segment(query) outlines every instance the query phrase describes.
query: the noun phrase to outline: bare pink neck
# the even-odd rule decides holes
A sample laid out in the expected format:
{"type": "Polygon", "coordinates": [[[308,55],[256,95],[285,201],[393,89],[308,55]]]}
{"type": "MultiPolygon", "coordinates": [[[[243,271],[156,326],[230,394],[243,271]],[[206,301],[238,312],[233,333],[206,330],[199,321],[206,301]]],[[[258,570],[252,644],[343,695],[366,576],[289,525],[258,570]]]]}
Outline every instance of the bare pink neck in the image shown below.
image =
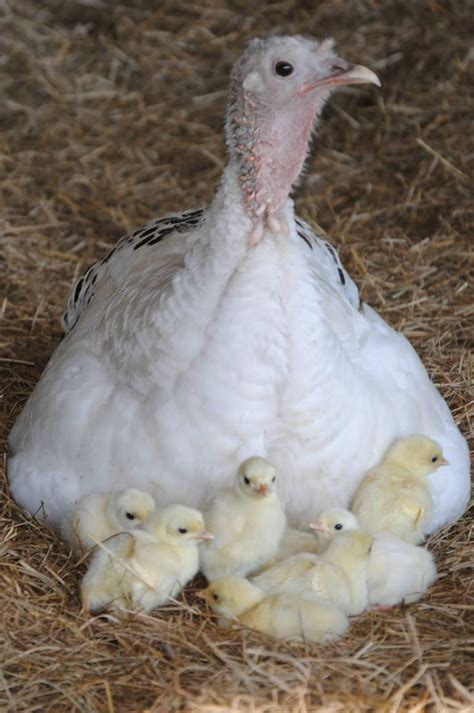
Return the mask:
{"type": "Polygon", "coordinates": [[[258,220],[268,221],[277,214],[288,198],[292,187],[302,170],[306,156],[309,142],[319,107],[313,102],[302,100],[290,110],[282,111],[269,116],[257,105],[251,97],[244,95],[234,108],[229,111],[227,130],[228,141],[234,158],[237,162],[240,184],[243,192],[245,205],[250,216],[258,220]]]}

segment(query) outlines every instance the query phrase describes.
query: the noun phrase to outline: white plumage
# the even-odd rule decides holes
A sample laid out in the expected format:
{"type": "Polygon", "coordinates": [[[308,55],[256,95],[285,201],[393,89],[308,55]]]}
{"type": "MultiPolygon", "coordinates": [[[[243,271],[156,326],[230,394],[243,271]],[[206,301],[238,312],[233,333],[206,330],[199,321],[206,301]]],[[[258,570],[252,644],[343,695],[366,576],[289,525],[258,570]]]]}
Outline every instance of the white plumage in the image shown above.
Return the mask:
{"type": "Polygon", "coordinates": [[[374,607],[390,607],[402,602],[408,604],[418,601],[437,578],[437,571],[433,556],[427,549],[414,545],[388,534],[382,534],[375,537],[369,563],[368,575],[369,603],[374,607]]]}
{"type": "Polygon", "coordinates": [[[77,554],[83,553],[108,538],[117,533],[129,530],[146,523],[155,509],[155,500],[147,493],[132,488],[117,493],[105,494],[92,494],[82,497],[78,503],[67,515],[61,525],[60,531],[63,538],[77,554]]]}
{"type": "Polygon", "coordinates": [[[164,503],[180,501],[200,508],[214,490],[232,482],[237,464],[253,453],[266,456],[281,472],[282,495],[292,521],[304,526],[318,509],[347,505],[364,473],[375,465],[395,438],[414,432],[426,432],[440,443],[451,466],[430,479],[434,508],[429,531],[461,515],[469,495],[469,453],[448,409],[407,340],[388,326],[368,305],[360,305],[357,290],[334,250],[294,216],[293,202],[288,197],[304,163],[311,132],[332,89],[338,85],[377,81],[373,72],[338,59],[330,42],[319,43],[299,37],[277,37],[252,43],[233,69],[226,133],[231,158],[210,208],[158,220],[124,238],[108,257],[89,269],[74,287],[64,319],[66,333],[11,433],[9,472],[12,495],[22,505],[57,526],[71,506],[86,493],[160,483],[164,503]],[[294,70],[287,75],[279,64],[282,60],[294,70]]]}

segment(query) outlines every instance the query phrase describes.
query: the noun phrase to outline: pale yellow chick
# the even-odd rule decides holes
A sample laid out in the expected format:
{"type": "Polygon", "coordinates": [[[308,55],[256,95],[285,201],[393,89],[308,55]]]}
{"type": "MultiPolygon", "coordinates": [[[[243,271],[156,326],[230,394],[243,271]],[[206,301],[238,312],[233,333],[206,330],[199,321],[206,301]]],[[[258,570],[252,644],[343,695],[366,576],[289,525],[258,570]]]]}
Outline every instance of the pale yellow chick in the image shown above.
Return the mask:
{"type": "Polygon", "coordinates": [[[364,532],[358,531],[349,531],[335,536],[328,546],[326,550],[320,557],[321,562],[312,577],[312,587],[315,592],[332,599],[343,606],[343,602],[349,593],[349,598],[343,609],[350,615],[357,615],[366,609],[368,605],[368,572],[369,560],[374,538],[364,532]],[[342,572],[347,583],[348,589],[343,586],[340,572],[342,572]]]}
{"type": "Polygon", "coordinates": [[[292,593],[282,593],[267,595],[260,589],[246,580],[238,577],[227,577],[215,581],[205,590],[199,594],[223,620],[219,622],[222,627],[228,625],[228,621],[236,618],[244,625],[279,639],[316,642],[322,644],[335,640],[343,635],[349,629],[349,623],[345,614],[332,602],[320,599],[309,593],[298,594],[292,593]]]}
{"type": "Polygon", "coordinates": [[[399,440],[390,448],[381,464],[368,473],[354,496],[351,508],[362,528],[373,534],[389,533],[415,545],[424,540],[426,528],[431,517],[433,504],[427,476],[441,466],[449,463],[443,456],[442,449],[436,442],[424,435],[414,435],[399,440]]]}
{"type": "Polygon", "coordinates": [[[176,597],[184,586],[195,576],[199,568],[198,542],[212,538],[212,534],[206,531],[202,513],[182,505],[172,505],[164,509],[142,529],[135,529],[129,533],[117,535],[104,543],[93,555],[89,568],[82,582],[81,593],[83,608],[95,611],[109,606],[115,609],[151,610],[163,604],[170,598],[176,597]]]}
{"type": "Polygon", "coordinates": [[[319,552],[324,552],[336,535],[347,532],[360,530],[360,526],[356,517],[347,509],[334,508],[326,510],[319,515],[315,522],[310,524],[309,527],[313,532],[319,552]]]}
{"type": "MultiPolygon", "coordinates": [[[[375,535],[369,558],[368,571],[368,586],[369,606],[379,608],[387,608],[402,602],[408,604],[417,601],[435,581],[437,576],[436,566],[432,554],[422,547],[416,546],[388,534],[375,535]]],[[[352,513],[347,510],[329,510],[321,514],[313,528],[323,537],[326,548],[342,529],[346,531],[359,529],[358,521],[352,513]],[[335,525],[342,525],[336,529],[335,525]]]]}
{"type": "Polygon", "coordinates": [[[244,576],[257,570],[263,564],[274,557],[277,552],[286,523],[285,515],[275,487],[276,476],[274,467],[262,457],[252,457],[243,462],[239,468],[233,488],[223,490],[215,496],[204,514],[207,525],[216,538],[201,547],[201,569],[209,581],[222,577],[232,575],[244,576]]]}
{"type": "Polygon", "coordinates": [[[301,553],[277,563],[251,579],[252,583],[267,593],[284,592],[312,592],[325,599],[332,601],[345,612],[351,615],[357,614],[366,609],[368,602],[367,574],[369,555],[372,544],[372,537],[362,532],[348,532],[335,535],[325,552],[319,556],[308,553],[301,553]]]}
{"type": "Polygon", "coordinates": [[[91,494],[83,497],[66,517],[61,526],[61,536],[72,548],[76,554],[83,554],[94,546],[115,534],[128,531],[147,522],[155,509],[155,502],[152,496],[145,492],[133,488],[109,494],[91,494]]]}

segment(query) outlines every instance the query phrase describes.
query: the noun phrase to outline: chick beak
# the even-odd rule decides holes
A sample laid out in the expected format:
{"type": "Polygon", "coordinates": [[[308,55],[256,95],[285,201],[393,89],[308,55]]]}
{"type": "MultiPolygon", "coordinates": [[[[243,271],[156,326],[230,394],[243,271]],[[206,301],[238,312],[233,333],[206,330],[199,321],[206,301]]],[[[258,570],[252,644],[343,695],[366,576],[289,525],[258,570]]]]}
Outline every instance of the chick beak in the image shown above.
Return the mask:
{"type": "Polygon", "coordinates": [[[195,539],[199,541],[212,540],[214,539],[214,534],[206,530],[203,530],[196,534],[196,536],[192,539],[195,539]]]}
{"type": "Polygon", "coordinates": [[[442,457],[439,462],[439,466],[444,466],[449,465],[449,461],[446,458],[442,457]]]}
{"type": "Polygon", "coordinates": [[[207,590],[201,590],[195,593],[196,598],[197,597],[204,600],[207,600],[207,590]]]}
{"type": "Polygon", "coordinates": [[[323,524],[318,521],[315,523],[311,523],[309,524],[309,528],[315,532],[326,533],[327,529],[323,524]]]}
{"type": "Polygon", "coordinates": [[[305,95],[314,90],[322,88],[327,88],[355,84],[374,84],[381,87],[381,82],[375,73],[371,70],[364,66],[349,63],[342,59],[338,59],[332,64],[327,75],[319,78],[302,88],[299,94],[305,95]]]}
{"type": "Polygon", "coordinates": [[[257,489],[257,493],[262,496],[267,496],[269,493],[269,486],[266,484],[261,484],[257,489]]]}

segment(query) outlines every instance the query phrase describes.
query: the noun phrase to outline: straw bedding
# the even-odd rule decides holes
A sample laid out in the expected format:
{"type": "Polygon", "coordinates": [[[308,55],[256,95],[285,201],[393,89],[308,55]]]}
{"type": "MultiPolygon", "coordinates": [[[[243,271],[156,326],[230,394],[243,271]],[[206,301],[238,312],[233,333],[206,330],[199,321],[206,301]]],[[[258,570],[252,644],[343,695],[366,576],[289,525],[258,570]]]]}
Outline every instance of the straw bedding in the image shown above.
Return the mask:
{"type": "MultiPolygon", "coordinates": [[[[118,2],[103,0],[6,0],[1,7],[0,38],[3,48],[0,68],[2,139],[1,149],[3,210],[1,296],[2,438],[6,435],[60,337],[59,317],[72,280],[94,257],[102,255],[122,233],[162,212],[205,204],[212,195],[225,160],[221,130],[228,70],[247,38],[271,31],[335,36],[342,55],[373,67],[382,78],[383,89],[348,89],[331,100],[297,199],[299,213],[332,237],[367,300],[413,341],[467,437],[471,434],[473,413],[469,393],[472,322],[469,263],[473,230],[472,177],[474,154],[470,3],[415,0],[405,3],[358,0],[255,2],[249,0],[118,2]]],[[[324,649],[276,643],[248,630],[221,632],[192,594],[199,582],[187,589],[183,601],[149,616],[118,624],[111,616],[93,618],[79,612],[78,581],[81,570],[55,535],[16,508],[2,479],[0,601],[1,639],[0,708],[6,711],[350,711],[474,711],[474,656],[471,523],[469,516],[431,538],[441,578],[420,604],[360,616],[345,639],[324,649]]]]}

